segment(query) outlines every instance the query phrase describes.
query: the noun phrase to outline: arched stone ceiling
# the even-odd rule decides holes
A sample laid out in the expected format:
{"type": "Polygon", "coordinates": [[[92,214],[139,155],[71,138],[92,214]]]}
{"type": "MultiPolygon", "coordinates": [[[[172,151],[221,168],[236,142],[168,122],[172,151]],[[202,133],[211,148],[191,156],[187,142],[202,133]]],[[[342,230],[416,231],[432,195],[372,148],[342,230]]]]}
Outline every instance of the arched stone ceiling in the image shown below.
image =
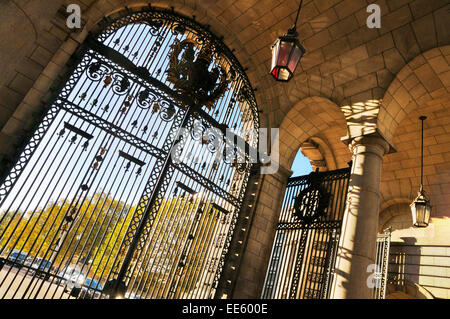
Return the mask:
{"type": "Polygon", "coordinates": [[[432,217],[450,216],[450,179],[450,98],[446,97],[429,101],[421,105],[400,122],[393,138],[393,142],[397,149],[396,153],[386,155],[383,160],[381,186],[381,210],[394,203],[403,202],[408,198],[411,203],[417,195],[420,184],[420,159],[421,125],[419,116],[424,115],[428,117],[424,123],[424,189],[429,196],[433,209],[432,217]]]}
{"type": "Polygon", "coordinates": [[[299,102],[292,107],[281,123],[279,131],[279,149],[272,149],[272,154],[278,151],[280,158],[279,162],[282,166],[287,168],[291,167],[293,161],[302,143],[309,138],[321,133],[325,136],[333,136],[333,139],[327,141],[330,145],[339,144],[335,149],[345,145],[340,141],[340,137],[345,135],[346,131],[345,117],[336,104],[325,98],[321,97],[309,97],[299,102]],[[330,134],[323,134],[323,132],[327,132],[330,134]]]}
{"type": "Polygon", "coordinates": [[[399,203],[393,204],[387,207],[382,210],[380,208],[379,220],[378,233],[382,233],[386,227],[387,223],[393,218],[397,216],[401,216],[407,214],[410,216],[410,205],[409,207],[410,201],[408,200],[404,200],[404,201],[399,203]]]}
{"type": "MultiPolygon", "coordinates": [[[[299,38],[307,50],[293,80],[288,83],[279,83],[272,80],[269,74],[271,53],[270,47],[277,37],[285,33],[293,24],[299,1],[293,0],[174,0],[170,1],[162,0],[151,5],[168,7],[174,6],[176,11],[189,15],[195,15],[198,22],[211,25],[211,29],[216,35],[224,37],[224,41],[235,53],[243,66],[248,68],[247,72],[253,86],[258,89],[256,96],[263,112],[262,123],[272,127],[278,127],[284,116],[296,102],[309,96],[320,96],[328,98],[337,104],[358,102],[373,99],[381,99],[396,74],[405,64],[418,55],[434,47],[441,46],[449,43],[450,39],[447,22],[449,18],[447,0],[385,1],[370,1],[381,5],[382,29],[369,29],[366,25],[368,0],[304,0],[298,26],[299,38]]],[[[103,15],[110,11],[126,6],[147,5],[143,1],[105,0],[82,1],[88,2],[92,11],[103,15]]]]}
{"type": "MultiPolygon", "coordinates": [[[[346,128],[340,123],[339,125],[330,128],[320,133],[315,135],[327,142],[331,150],[331,154],[334,158],[336,166],[336,169],[347,167],[349,162],[351,159],[351,153],[347,145],[342,142],[340,138],[344,136],[346,132],[346,128]]],[[[330,170],[333,168],[329,168],[330,170]]]]}
{"type": "MultiPolygon", "coordinates": [[[[293,24],[299,0],[159,0],[151,3],[154,6],[169,8],[173,6],[176,12],[193,17],[203,25],[209,25],[213,33],[222,37],[245,68],[253,87],[257,88],[256,97],[261,111],[261,126],[279,127],[291,108],[300,101],[312,96],[320,96],[339,106],[348,105],[373,99],[380,100],[397,74],[411,60],[430,49],[447,45],[450,41],[448,0],[367,1],[363,0],[304,0],[298,26],[299,38],[307,50],[293,80],[288,83],[280,83],[273,80],[269,74],[271,54],[270,47],[276,38],[286,32],[293,24]],[[370,1],[379,4],[381,8],[382,29],[370,29],[365,25],[368,14],[365,10],[370,1]]],[[[150,3],[142,0],[64,0],[66,4],[80,3],[86,27],[84,31],[72,36],[72,42],[63,44],[72,47],[83,40],[83,34],[95,30],[95,26],[103,17],[126,7],[130,10],[139,10],[150,3]]],[[[57,45],[46,46],[48,28],[37,29],[41,47],[45,46],[46,53],[50,58],[58,49],[57,45]]],[[[11,114],[22,101],[21,96],[28,92],[24,88],[8,105],[11,114]]],[[[23,126],[22,120],[16,120],[3,135],[11,136],[23,126]]],[[[39,73],[26,80],[26,87],[31,87],[39,73]]],[[[312,136],[305,125],[306,136],[312,136]]],[[[441,82],[448,82],[448,72],[445,77],[441,82]]],[[[49,14],[56,11],[47,6],[49,14]]],[[[30,16],[33,22],[40,17],[30,16]]],[[[60,37],[67,39],[67,32],[60,37]]],[[[14,71],[18,65],[10,65],[14,71]]],[[[22,83],[13,83],[16,88],[22,83]]],[[[448,56],[445,48],[443,55],[448,56]]],[[[298,151],[291,149],[291,153],[298,151]]]]}
{"type": "Polygon", "coordinates": [[[400,71],[387,90],[378,116],[377,126],[389,141],[393,137],[400,122],[414,110],[420,106],[434,99],[450,97],[450,44],[439,48],[435,48],[421,54],[410,62],[400,71]]]}

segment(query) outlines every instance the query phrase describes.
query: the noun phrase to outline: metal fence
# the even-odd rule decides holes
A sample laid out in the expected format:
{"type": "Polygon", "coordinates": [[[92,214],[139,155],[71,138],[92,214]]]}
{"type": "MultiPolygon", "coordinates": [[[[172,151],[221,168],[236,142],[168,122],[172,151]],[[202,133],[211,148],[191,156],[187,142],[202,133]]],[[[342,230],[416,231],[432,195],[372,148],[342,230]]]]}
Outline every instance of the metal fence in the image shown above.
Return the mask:
{"type": "Polygon", "coordinates": [[[296,177],[289,180],[276,233],[268,269],[262,294],[262,298],[284,299],[323,299],[329,297],[333,268],[335,263],[350,175],[350,168],[326,172],[315,172],[306,176],[296,177]]]}
{"type": "Polygon", "coordinates": [[[391,236],[391,228],[389,228],[385,230],[384,229],[384,233],[377,236],[376,254],[376,265],[374,277],[375,280],[374,293],[373,295],[375,299],[385,299],[386,293],[387,281],[389,261],[389,257],[391,236]]]}
{"type": "Polygon", "coordinates": [[[225,143],[222,135],[227,128],[248,149],[258,147],[258,113],[252,89],[242,68],[223,42],[193,20],[179,16],[170,11],[150,8],[146,12],[128,13],[114,20],[105,19],[101,32],[90,37],[73,58],[66,81],[62,84],[15,163],[0,180],[0,298],[212,298],[221,276],[249,178],[251,166],[248,153],[225,143]],[[201,73],[194,83],[186,83],[187,71],[201,73]],[[181,161],[172,161],[173,153],[181,161]]]}

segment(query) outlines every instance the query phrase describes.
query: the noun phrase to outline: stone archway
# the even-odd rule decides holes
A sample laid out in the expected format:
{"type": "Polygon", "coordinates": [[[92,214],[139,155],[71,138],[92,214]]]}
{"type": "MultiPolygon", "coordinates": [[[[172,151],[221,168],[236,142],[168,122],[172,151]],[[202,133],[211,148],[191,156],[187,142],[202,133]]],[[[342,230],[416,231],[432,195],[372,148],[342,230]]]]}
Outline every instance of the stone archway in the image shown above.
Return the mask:
{"type": "MultiPolygon", "coordinates": [[[[44,18],[52,25],[50,29],[41,28],[37,29],[36,42],[26,55],[28,56],[24,65],[28,66],[26,71],[20,71],[28,76],[25,78],[19,73],[16,90],[19,94],[8,89],[0,91],[0,96],[6,100],[0,103],[8,103],[8,114],[0,119],[0,142],[3,146],[0,152],[0,163],[7,166],[13,162],[18,149],[22,148],[26,140],[25,135],[30,135],[34,128],[35,119],[39,118],[44,109],[44,105],[49,102],[51,90],[60,84],[61,76],[65,74],[71,56],[85,40],[89,32],[95,32],[100,27],[99,23],[104,22],[126,13],[141,11],[149,7],[149,3],[137,0],[115,1],[106,2],[99,0],[94,0],[89,6],[81,5],[83,14],[83,24],[81,30],[69,30],[65,25],[64,6],[60,7],[61,1],[50,4],[42,3],[40,10],[29,9],[30,13],[34,14],[32,21],[44,18]],[[41,9],[46,9],[47,16],[42,14],[41,9]]],[[[174,7],[174,11],[188,17],[194,17],[199,23],[209,26],[210,30],[218,35],[232,50],[234,55],[248,68],[247,73],[253,87],[264,86],[260,83],[264,77],[241,41],[226,26],[227,20],[220,20],[211,11],[216,12],[213,6],[204,6],[197,2],[171,1],[161,0],[151,4],[155,7],[168,8],[174,7]]],[[[258,104],[262,105],[260,94],[257,98],[258,104]]],[[[264,127],[265,116],[260,116],[264,127]]]]}
{"type": "Polygon", "coordinates": [[[377,119],[377,126],[387,139],[391,140],[395,134],[395,131],[403,119],[410,113],[421,106],[430,101],[442,98],[449,99],[450,95],[450,66],[449,62],[450,52],[450,45],[432,49],[418,56],[406,65],[397,75],[390,85],[385,94],[377,119]]]}
{"type": "MultiPolygon", "coordinates": [[[[297,102],[284,117],[279,130],[279,145],[280,165],[286,167],[290,167],[301,145],[308,139],[316,136],[328,144],[333,153],[339,153],[339,158],[335,157],[337,168],[345,167],[350,157],[350,153],[339,139],[345,135],[347,129],[344,115],[336,104],[325,98],[321,97],[310,97],[297,102]]],[[[278,151],[274,149],[271,152],[278,151]]]]}
{"type": "Polygon", "coordinates": [[[389,223],[391,219],[398,216],[405,215],[410,212],[409,204],[411,200],[404,198],[406,199],[401,199],[394,201],[389,201],[393,204],[391,204],[382,209],[380,208],[379,220],[378,233],[382,233],[389,223]]]}
{"type": "MultiPolygon", "coordinates": [[[[197,22],[168,10],[150,9],[117,17],[87,39],[76,55],[77,59],[63,85],[57,91],[17,161],[0,185],[1,256],[7,258],[20,252],[31,264],[23,277],[9,270],[1,275],[0,298],[56,298],[85,297],[89,298],[138,296],[142,298],[185,298],[192,293],[197,298],[212,298],[216,293],[229,252],[235,250],[229,246],[237,231],[243,231],[235,225],[246,218],[241,213],[251,169],[248,156],[241,170],[240,161],[224,158],[209,160],[212,154],[225,146],[212,146],[212,141],[218,138],[218,121],[227,127],[234,127],[237,137],[247,128],[259,129],[258,112],[252,89],[240,64],[222,41],[197,22]],[[202,84],[179,87],[176,83],[184,77],[177,71],[178,57],[183,50],[192,50],[191,68],[200,60],[203,66],[201,76],[211,81],[209,67],[220,74],[220,83],[207,90],[202,84]],[[71,276],[73,267],[81,267],[76,279],[80,286],[75,289],[69,282],[63,290],[59,289],[60,277],[71,276]],[[88,290],[95,288],[97,293],[80,293],[82,286],[88,290]],[[229,104],[218,102],[221,98],[236,101],[229,104]],[[36,283],[43,276],[48,283],[36,283]],[[202,274],[189,266],[201,267],[202,274]],[[184,138],[181,152],[177,144],[184,138]],[[237,120],[226,113],[238,114],[237,120]],[[205,96],[205,92],[214,91],[212,95],[205,96]],[[25,278],[32,272],[30,282],[25,278]],[[215,218],[215,222],[201,221],[215,218]]],[[[253,149],[258,146],[258,137],[249,136],[244,139],[253,149]]]]}

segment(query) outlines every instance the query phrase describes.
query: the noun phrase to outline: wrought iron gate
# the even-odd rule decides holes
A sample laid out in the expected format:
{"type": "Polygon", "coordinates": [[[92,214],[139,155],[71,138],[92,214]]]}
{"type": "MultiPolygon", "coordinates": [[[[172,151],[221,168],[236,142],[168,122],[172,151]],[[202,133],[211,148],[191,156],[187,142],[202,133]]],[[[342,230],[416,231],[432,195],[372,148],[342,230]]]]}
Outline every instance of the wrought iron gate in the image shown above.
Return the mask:
{"type": "Polygon", "coordinates": [[[391,227],[384,230],[383,234],[377,235],[376,256],[375,262],[376,266],[374,280],[375,285],[374,290],[374,299],[385,299],[386,294],[389,259],[390,246],[391,236],[391,227]]]}
{"type": "Polygon", "coordinates": [[[326,172],[314,172],[306,176],[291,178],[288,183],[272,251],[269,265],[261,298],[286,299],[321,299],[329,297],[333,269],[335,262],[345,205],[350,174],[350,168],[326,172]]]}
{"type": "Polygon", "coordinates": [[[257,108],[252,89],[240,64],[218,38],[193,20],[179,16],[170,11],[150,8],[146,11],[124,15],[113,21],[105,19],[103,29],[96,37],[92,36],[77,54],[77,63],[46,112],[38,127],[0,187],[0,298],[212,298],[219,280],[246,189],[251,163],[248,153],[233,146],[235,138],[243,141],[247,148],[257,149],[259,124],[257,108]],[[231,141],[223,136],[227,131],[234,137],[231,141]]]}

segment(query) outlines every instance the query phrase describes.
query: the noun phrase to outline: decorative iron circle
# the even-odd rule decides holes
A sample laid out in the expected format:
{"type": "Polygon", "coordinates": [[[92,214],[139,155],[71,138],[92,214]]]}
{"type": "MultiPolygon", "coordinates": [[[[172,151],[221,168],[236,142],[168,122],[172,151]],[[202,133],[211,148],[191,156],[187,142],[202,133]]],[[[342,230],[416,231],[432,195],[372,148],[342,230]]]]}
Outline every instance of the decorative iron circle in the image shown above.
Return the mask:
{"type": "Polygon", "coordinates": [[[327,192],[324,187],[317,182],[313,182],[310,186],[299,192],[294,202],[294,216],[300,220],[306,223],[310,223],[322,216],[325,215],[330,201],[330,193],[327,192]]]}

